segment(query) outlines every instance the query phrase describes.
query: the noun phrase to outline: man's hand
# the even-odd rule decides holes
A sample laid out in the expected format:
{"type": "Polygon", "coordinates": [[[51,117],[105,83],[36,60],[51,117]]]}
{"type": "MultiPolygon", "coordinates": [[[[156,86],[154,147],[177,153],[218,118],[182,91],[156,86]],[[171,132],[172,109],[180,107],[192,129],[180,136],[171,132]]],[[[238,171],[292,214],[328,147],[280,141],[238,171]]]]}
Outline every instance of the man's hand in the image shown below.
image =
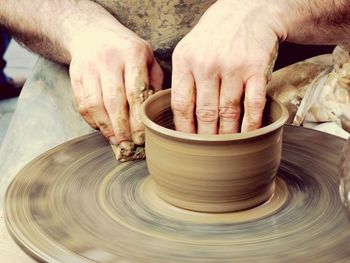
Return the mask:
{"type": "Polygon", "coordinates": [[[100,26],[90,25],[72,39],[71,54],[70,75],[74,94],[78,110],[90,126],[100,129],[104,136],[108,138],[112,144],[118,144],[123,141],[132,141],[136,144],[144,144],[144,127],[140,119],[141,105],[151,92],[150,87],[156,91],[161,89],[163,78],[162,70],[154,58],[150,45],[128,29],[124,27],[116,21],[116,23],[110,22],[106,25],[100,26]]]}
{"type": "Polygon", "coordinates": [[[123,141],[132,141],[136,144],[144,144],[144,129],[140,119],[141,104],[148,97],[151,86],[155,91],[161,88],[163,79],[163,72],[153,56],[153,52],[149,44],[125,27],[101,6],[90,0],[73,1],[69,0],[49,1],[36,0],[30,1],[17,0],[13,1],[2,1],[0,8],[0,25],[4,26],[19,40],[36,52],[46,57],[65,64],[70,64],[70,74],[76,103],[79,111],[87,122],[94,128],[99,128],[112,144],[118,144],[123,141]]]}
{"type": "Polygon", "coordinates": [[[187,36],[178,43],[173,55],[172,100],[172,107],[174,114],[174,121],[177,130],[193,133],[222,134],[251,131],[260,127],[266,98],[266,84],[269,79],[277,53],[279,37],[277,31],[280,25],[273,18],[274,10],[270,10],[265,1],[245,1],[219,0],[207,10],[199,22],[187,36]],[[244,114],[242,126],[240,128],[241,104],[244,93],[244,114]],[[197,131],[194,123],[197,122],[197,131]]]}

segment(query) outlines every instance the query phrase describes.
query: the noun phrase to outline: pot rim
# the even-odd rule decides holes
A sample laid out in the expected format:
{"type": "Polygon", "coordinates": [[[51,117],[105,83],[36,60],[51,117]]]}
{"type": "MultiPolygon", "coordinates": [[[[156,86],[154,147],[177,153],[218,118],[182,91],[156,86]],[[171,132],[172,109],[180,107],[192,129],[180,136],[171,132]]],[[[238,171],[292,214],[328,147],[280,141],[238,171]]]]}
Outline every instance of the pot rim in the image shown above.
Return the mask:
{"type": "Polygon", "coordinates": [[[248,139],[260,136],[275,131],[284,125],[288,119],[289,115],[287,108],[279,101],[271,98],[281,109],[281,116],[274,122],[268,125],[253,131],[243,133],[227,134],[195,134],[187,133],[166,128],[155,123],[147,116],[146,111],[146,107],[154,101],[160,97],[167,95],[171,93],[171,89],[165,89],[157,92],[151,96],[144,102],[142,107],[141,118],[145,126],[155,132],[168,137],[173,137],[174,139],[178,139],[190,141],[209,142],[216,142],[235,141],[248,139]]]}

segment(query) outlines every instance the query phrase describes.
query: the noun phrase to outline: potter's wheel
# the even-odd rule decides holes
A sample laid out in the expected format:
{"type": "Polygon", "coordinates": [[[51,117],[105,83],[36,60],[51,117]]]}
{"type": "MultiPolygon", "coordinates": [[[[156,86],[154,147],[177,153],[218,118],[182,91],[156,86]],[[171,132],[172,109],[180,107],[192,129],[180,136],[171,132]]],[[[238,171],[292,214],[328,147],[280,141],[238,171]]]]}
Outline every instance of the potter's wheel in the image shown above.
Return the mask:
{"type": "Polygon", "coordinates": [[[161,200],[154,194],[152,182],[148,179],[145,161],[118,164],[109,146],[99,134],[88,135],[66,143],[51,150],[33,161],[20,172],[9,187],[5,201],[5,215],[9,231],[18,244],[32,256],[39,260],[53,262],[257,262],[350,262],[350,226],[343,212],[337,188],[337,166],[344,141],[333,136],[306,129],[286,126],[284,132],[283,158],[277,182],[276,194],[267,203],[254,209],[233,214],[204,214],[187,211],[169,205],[161,200]]]}

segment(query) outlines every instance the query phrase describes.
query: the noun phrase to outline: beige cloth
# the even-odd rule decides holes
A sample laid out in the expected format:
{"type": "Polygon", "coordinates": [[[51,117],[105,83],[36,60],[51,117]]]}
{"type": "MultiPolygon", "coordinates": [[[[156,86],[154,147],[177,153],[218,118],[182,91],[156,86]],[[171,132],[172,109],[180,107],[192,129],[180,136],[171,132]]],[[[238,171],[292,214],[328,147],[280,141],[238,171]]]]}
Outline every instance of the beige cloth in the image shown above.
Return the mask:
{"type": "Polygon", "coordinates": [[[275,98],[279,100],[288,107],[290,114],[289,123],[294,125],[307,127],[326,132],[345,138],[349,138],[350,126],[350,45],[340,45],[335,48],[333,55],[324,55],[300,62],[280,70],[274,73],[272,81],[268,87],[268,93],[275,98]]]}

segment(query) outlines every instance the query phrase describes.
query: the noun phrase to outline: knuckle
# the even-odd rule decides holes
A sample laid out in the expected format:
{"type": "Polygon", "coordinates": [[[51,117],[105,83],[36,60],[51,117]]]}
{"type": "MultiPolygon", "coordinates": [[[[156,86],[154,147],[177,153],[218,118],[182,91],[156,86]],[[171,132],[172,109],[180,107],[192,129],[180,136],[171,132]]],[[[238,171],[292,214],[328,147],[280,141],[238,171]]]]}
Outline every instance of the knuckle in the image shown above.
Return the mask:
{"type": "Polygon", "coordinates": [[[97,57],[103,59],[101,60],[105,60],[105,61],[110,59],[117,51],[115,47],[111,45],[107,46],[106,46],[97,51],[97,57]]]}
{"type": "Polygon", "coordinates": [[[195,65],[199,68],[201,76],[206,79],[210,79],[213,78],[213,75],[217,75],[218,67],[219,64],[214,60],[206,60],[206,59],[202,57],[194,60],[195,65]]]}
{"type": "Polygon", "coordinates": [[[204,122],[213,122],[218,120],[218,109],[206,107],[201,107],[203,108],[197,108],[196,110],[196,114],[197,120],[204,122]]]}
{"type": "Polygon", "coordinates": [[[119,94],[118,89],[117,89],[114,88],[110,89],[107,91],[103,93],[105,99],[106,98],[108,100],[110,100],[115,101],[116,99],[117,97],[118,99],[119,94]]]}
{"type": "Polygon", "coordinates": [[[233,83],[236,81],[237,81],[237,76],[239,75],[244,76],[245,72],[245,68],[244,70],[242,65],[241,65],[236,61],[230,63],[224,63],[219,66],[220,68],[220,75],[221,79],[230,80],[232,84],[233,83]]]}
{"type": "Polygon", "coordinates": [[[98,126],[100,131],[107,137],[109,137],[113,135],[114,135],[112,127],[105,122],[103,121],[97,121],[97,126],[98,126]]]}
{"type": "Polygon", "coordinates": [[[233,104],[229,105],[221,106],[219,108],[219,115],[220,119],[226,120],[237,121],[240,119],[240,114],[241,112],[240,105],[232,105],[233,104]]]}
{"type": "Polygon", "coordinates": [[[81,107],[84,106],[84,97],[80,94],[75,94],[74,97],[76,104],[77,107],[81,107]]]}
{"type": "Polygon", "coordinates": [[[125,125],[124,127],[122,126],[120,127],[119,127],[115,129],[114,128],[115,134],[115,135],[121,138],[128,138],[130,137],[130,133],[125,125]]]}
{"type": "Polygon", "coordinates": [[[132,57],[145,58],[149,57],[151,48],[149,44],[147,42],[143,42],[139,41],[141,42],[136,42],[132,43],[129,50],[130,50],[130,54],[132,57]]]}
{"type": "Polygon", "coordinates": [[[256,113],[262,112],[265,106],[266,100],[265,98],[246,98],[245,103],[245,107],[249,112],[256,113]]]}
{"type": "Polygon", "coordinates": [[[245,113],[249,127],[256,127],[260,126],[262,119],[262,115],[265,105],[266,98],[250,98],[245,100],[245,113]]]}
{"type": "Polygon", "coordinates": [[[80,78],[72,77],[71,78],[71,84],[73,89],[77,89],[81,87],[81,82],[80,78]]]}
{"type": "Polygon", "coordinates": [[[87,107],[86,109],[85,105],[78,103],[77,104],[77,109],[79,113],[83,116],[86,116],[88,114],[87,107]]]}
{"type": "Polygon", "coordinates": [[[110,91],[105,93],[104,92],[103,101],[105,106],[108,107],[113,107],[118,104],[119,95],[117,91],[110,91]]]}
{"type": "Polygon", "coordinates": [[[104,99],[104,104],[107,111],[112,110],[112,111],[116,109],[118,105],[118,104],[117,100],[111,97],[107,97],[105,98],[104,99]]]}
{"type": "Polygon", "coordinates": [[[85,74],[90,74],[88,75],[96,76],[99,72],[99,71],[95,62],[96,61],[87,61],[83,67],[85,69],[83,70],[85,74]]]}
{"type": "Polygon", "coordinates": [[[94,98],[89,98],[85,99],[85,100],[83,104],[86,110],[87,111],[93,113],[99,111],[99,110],[101,107],[101,103],[98,99],[94,98]]]}
{"type": "Polygon", "coordinates": [[[254,116],[250,116],[247,120],[247,123],[248,127],[255,128],[255,127],[259,127],[261,123],[261,119],[260,116],[258,116],[252,115],[254,116]]]}
{"type": "Polygon", "coordinates": [[[171,102],[171,106],[174,113],[175,114],[184,117],[189,116],[187,115],[191,114],[191,103],[187,99],[180,97],[175,97],[171,102]]]}
{"type": "Polygon", "coordinates": [[[107,68],[109,70],[114,71],[118,70],[122,67],[122,63],[123,63],[120,55],[120,51],[117,48],[113,47],[104,47],[106,48],[100,50],[96,60],[93,61],[95,64],[97,60],[99,65],[99,67],[103,66],[103,68],[107,68]]]}
{"type": "Polygon", "coordinates": [[[83,116],[87,115],[88,112],[87,111],[86,105],[84,104],[84,100],[83,98],[78,96],[78,97],[75,98],[76,104],[76,108],[79,113],[83,116]]]}

